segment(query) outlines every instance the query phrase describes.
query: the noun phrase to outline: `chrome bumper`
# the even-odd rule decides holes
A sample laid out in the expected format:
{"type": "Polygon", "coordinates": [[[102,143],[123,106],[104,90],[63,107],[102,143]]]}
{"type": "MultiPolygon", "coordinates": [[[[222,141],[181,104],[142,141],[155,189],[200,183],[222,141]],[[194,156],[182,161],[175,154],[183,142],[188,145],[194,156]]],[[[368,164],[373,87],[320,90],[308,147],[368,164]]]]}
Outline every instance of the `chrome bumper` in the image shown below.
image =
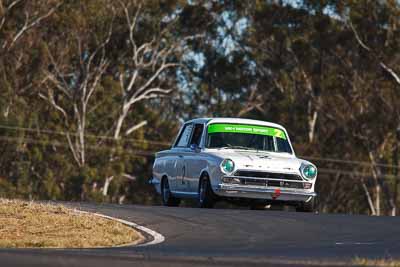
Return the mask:
{"type": "Polygon", "coordinates": [[[153,177],[152,177],[150,178],[149,178],[147,182],[149,185],[153,185],[158,193],[161,194],[161,185],[160,180],[157,179],[153,177]]]}
{"type": "Polygon", "coordinates": [[[308,202],[313,197],[318,195],[314,192],[309,192],[302,190],[290,190],[274,187],[248,186],[229,184],[222,183],[213,191],[218,195],[223,197],[242,198],[247,198],[268,200],[291,201],[295,201],[308,202]]]}

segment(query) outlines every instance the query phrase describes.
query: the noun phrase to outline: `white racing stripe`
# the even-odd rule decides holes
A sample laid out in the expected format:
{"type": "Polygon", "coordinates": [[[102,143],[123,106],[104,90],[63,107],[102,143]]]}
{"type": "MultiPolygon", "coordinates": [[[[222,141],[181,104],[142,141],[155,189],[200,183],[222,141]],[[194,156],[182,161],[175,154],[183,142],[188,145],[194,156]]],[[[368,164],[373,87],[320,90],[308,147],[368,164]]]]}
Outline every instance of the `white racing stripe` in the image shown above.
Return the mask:
{"type": "Polygon", "coordinates": [[[94,213],[75,209],[76,212],[85,214],[89,214],[116,221],[136,229],[149,235],[153,237],[153,240],[140,244],[135,244],[137,243],[122,245],[123,246],[136,245],[137,247],[141,247],[158,244],[163,242],[165,241],[165,237],[159,233],[155,231],[135,223],[121,219],[113,217],[98,213],[94,213]]]}

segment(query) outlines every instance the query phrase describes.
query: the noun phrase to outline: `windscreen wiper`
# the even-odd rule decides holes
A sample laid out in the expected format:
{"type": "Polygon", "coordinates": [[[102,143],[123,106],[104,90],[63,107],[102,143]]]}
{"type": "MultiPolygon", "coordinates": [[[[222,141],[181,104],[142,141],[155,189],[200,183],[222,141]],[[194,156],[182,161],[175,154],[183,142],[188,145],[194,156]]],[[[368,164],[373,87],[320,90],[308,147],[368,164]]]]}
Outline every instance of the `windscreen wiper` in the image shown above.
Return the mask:
{"type": "Polygon", "coordinates": [[[238,149],[249,150],[253,150],[252,148],[241,146],[227,146],[219,148],[222,149],[238,149]]]}

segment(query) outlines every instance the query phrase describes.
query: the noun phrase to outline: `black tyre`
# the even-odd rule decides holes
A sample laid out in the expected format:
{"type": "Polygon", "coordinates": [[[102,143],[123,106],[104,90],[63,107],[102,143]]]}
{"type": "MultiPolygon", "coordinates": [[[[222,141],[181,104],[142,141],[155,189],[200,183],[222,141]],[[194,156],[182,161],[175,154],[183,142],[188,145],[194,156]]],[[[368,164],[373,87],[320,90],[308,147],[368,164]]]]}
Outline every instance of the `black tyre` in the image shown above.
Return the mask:
{"type": "Polygon", "coordinates": [[[203,208],[213,208],[215,204],[216,200],[216,196],[212,190],[208,176],[203,176],[200,180],[199,184],[198,195],[198,207],[203,208]]]}
{"type": "Polygon", "coordinates": [[[301,212],[307,212],[314,213],[318,213],[318,206],[317,197],[313,197],[310,201],[306,202],[304,202],[297,207],[296,210],[296,211],[301,212]]]}
{"type": "Polygon", "coordinates": [[[162,203],[164,206],[179,206],[180,202],[180,199],[178,198],[173,197],[173,196],[170,189],[168,178],[166,178],[166,177],[162,179],[161,187],[161,191],[162,203]]]}

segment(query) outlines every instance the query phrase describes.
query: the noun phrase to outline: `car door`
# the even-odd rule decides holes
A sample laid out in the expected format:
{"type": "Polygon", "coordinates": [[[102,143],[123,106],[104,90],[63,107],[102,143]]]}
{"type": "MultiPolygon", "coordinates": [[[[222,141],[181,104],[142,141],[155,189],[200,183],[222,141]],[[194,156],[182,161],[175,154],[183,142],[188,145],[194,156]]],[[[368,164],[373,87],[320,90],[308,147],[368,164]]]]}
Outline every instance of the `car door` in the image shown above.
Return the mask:
{"type": "Polygon", "coordinates": [[[189,146],[189,142],[191,138],[194,125],[191,123],[185,125],[181,132],[179,137],[174,147],[174,151],[175,151],[174,155],[175,165],[174,167],[175,171],[174,183],[174,187],[173,191],[183,192],[187,192],[189,187],[189,183],[185,180],[186,170],[186,164],[185,157],[190,150],[189,146]]]}
{"type": "Polygon", "coordinates": [[[203,157],[201,153],[201,142],[204,132],[204,123],[198,123],[194,125],[194,126],[192,135],[189,144],[190,149],[187,153],[185,158],[186,170],[186,176],[185,178],[189,185],[188,191],[191,193],[197,193],[198,189],[199,178],[201,173],[201,171],[204,167],[204,162],[203,157]]]}

